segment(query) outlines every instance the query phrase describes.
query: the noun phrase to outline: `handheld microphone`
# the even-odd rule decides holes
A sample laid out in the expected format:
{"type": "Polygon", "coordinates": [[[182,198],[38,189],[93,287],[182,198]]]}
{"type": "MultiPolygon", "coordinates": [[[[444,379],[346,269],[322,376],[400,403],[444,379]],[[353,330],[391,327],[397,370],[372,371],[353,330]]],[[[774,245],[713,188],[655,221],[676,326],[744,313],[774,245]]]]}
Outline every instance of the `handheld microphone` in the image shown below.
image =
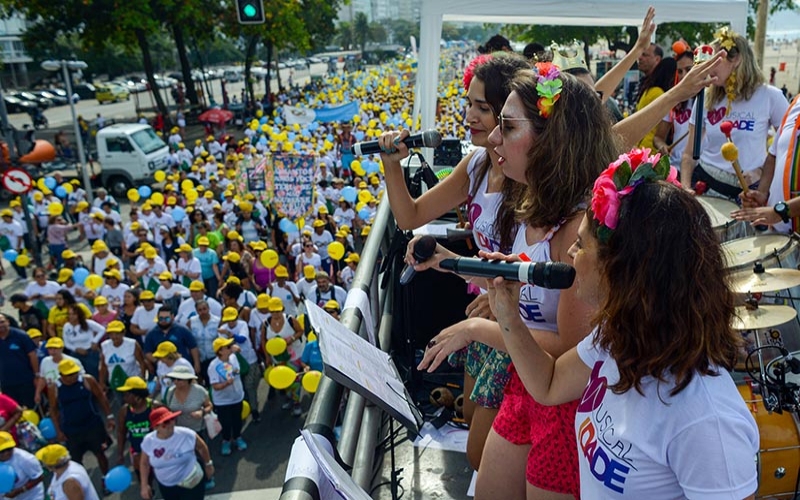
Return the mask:
{"type": "MultiPolygon", "coordinates": [[[[436,248],[436,241],[434,237],[429,235],[425,235],[420,238],[415,245],[412,254],[416,262],[419,263],[426,261],[432,257],[436,248]]],[[[412,280],[416,273],[416,270],[410,265],[406,264],[402,272],[399,280],[401,285],[407,285],[412,280]]]]}
{"type": "Polygon", "coordinates": [[[571,287],[575,278],[575,269],[568,264],[560,262],[519,262],[491,261],[474,258],[443,259],[439,264],[440,268],[453,271],[458,274],[491,278],[502,277],[507,280],[530,284],[550,289],[566,289],[571,287]]]}
{"type": "MultiPolygon", "coordinates": [[[[402,142],[409,148],[427,147],[432,148],[436,148],[441,144],[442,140],[441,136],[437,130],[428,130],[421,133],[406,137],[402,142]]],[[[361,142],[353,144],[353,151],[358,156],[363,156],[373,154],[379,154],[381,149],[377,140],[361,142]]]]}

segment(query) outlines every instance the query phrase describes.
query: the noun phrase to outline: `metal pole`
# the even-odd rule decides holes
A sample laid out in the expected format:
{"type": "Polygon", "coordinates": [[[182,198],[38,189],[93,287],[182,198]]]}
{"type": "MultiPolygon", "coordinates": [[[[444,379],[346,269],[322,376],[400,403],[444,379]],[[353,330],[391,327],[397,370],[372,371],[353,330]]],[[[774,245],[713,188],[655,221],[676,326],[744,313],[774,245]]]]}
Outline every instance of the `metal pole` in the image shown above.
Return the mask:
{"type": "Polygon", "coordinates": [[[73,91],[72,90],[71,77],[68,68],[68,61],[60,60],[70,105],[73,123],[75,131],[79,162],[82,173],[82,179],[89,203],[92,204],[94,198],[89,171],[86,165],[85,160],[83,144],[80,127],[77,119],[74,102],[72,98],[73,91]]]}
{"type": "Polygon", "coordinates": [[[20,199],[24,215],[29,238],[26,244],[30,244],[32,248],[29,249],[33,255],[34,261],[37,267],[43,267],[39,242],[38,237],[35,233],[29,207],[29,195],[27,194],[20,195],[20,199]]]}

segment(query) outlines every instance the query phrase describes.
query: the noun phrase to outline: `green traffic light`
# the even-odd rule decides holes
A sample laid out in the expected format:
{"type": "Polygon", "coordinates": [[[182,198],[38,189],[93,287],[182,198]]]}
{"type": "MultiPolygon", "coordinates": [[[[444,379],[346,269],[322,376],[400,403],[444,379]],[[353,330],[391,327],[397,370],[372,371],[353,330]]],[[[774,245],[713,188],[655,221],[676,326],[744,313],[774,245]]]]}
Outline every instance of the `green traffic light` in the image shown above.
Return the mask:
{"type": "Polygon", "coordinates": [[[243,9],[243,12],[248,18],[253,17],[257,14],[257,10],[255,6],[251,4],[247,4],[243,9]]]}

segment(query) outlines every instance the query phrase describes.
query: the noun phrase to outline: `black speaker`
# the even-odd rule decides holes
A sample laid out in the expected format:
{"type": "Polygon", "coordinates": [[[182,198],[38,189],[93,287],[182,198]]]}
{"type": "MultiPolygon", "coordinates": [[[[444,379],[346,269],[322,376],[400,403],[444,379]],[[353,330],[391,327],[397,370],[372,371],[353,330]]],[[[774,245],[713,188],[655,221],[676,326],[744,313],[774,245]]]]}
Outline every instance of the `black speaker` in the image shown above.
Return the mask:
{"type": "Polygon", "coordinates": [[[434,149],[434,166],[446,166],[455,167],[460,162],[463,157],[462,146],[461,141],[457,139],[444,139],[439,147],[434,149]]]}

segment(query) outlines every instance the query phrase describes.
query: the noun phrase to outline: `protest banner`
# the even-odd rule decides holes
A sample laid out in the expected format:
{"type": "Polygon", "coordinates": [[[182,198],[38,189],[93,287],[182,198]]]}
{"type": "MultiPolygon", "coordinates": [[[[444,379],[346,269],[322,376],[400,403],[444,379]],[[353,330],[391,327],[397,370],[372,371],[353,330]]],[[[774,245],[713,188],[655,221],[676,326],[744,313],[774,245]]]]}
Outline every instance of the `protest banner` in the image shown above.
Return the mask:
{"type": "Polygon", "coordinates": [[[314,179],[317,169],[318,156],[314,155],[298,155],[276,154],[272,156],[274,180],[273,202],[277,209],[281,211],[293,220],[299,217],[307,215],[312,208],[314,188],[314,179]]]}

